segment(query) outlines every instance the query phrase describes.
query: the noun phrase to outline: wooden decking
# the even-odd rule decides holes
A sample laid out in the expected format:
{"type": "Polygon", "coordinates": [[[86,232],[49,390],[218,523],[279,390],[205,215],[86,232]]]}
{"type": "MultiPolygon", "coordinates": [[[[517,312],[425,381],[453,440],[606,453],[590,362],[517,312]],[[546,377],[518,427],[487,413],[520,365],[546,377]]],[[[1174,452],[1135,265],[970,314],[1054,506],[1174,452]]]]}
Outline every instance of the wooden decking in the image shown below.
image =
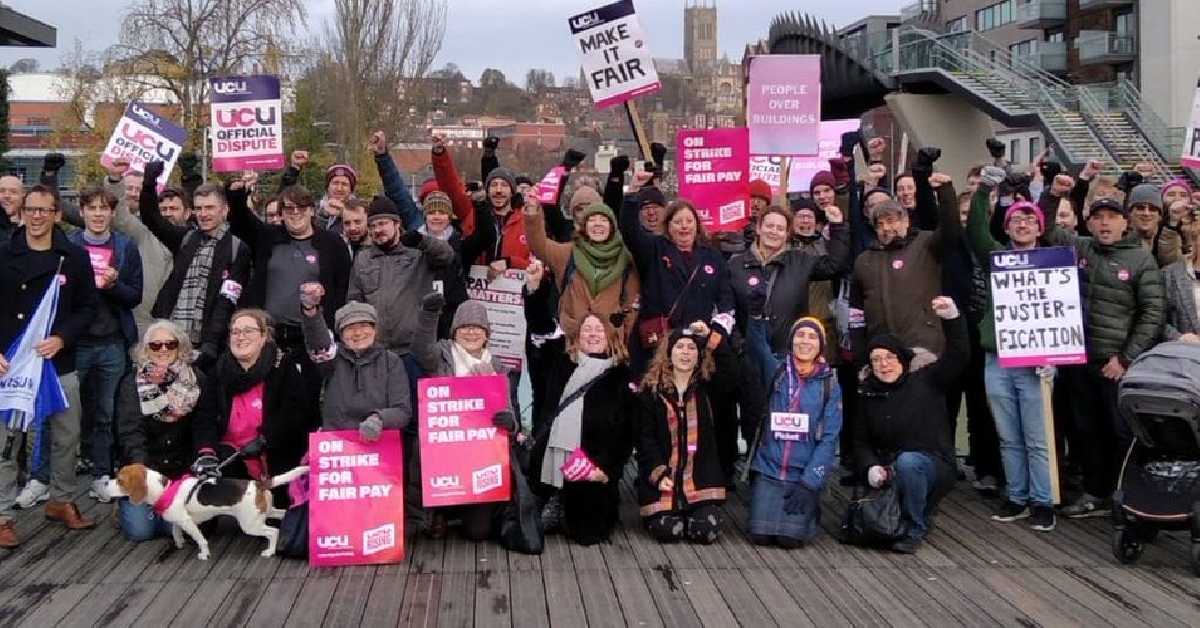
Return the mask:
{"type": "MultiPolygon", "coordinates": [[[[735,496],[726,507],[731,520],[722,543],[712,547],[660,546],[642,533],[631,502],[624,511],[623,528],[608,545],[583,549],[551,536],[543,556],[509,554],[496,545],[417,539],[403,565],[314,570],[302,562],[259,558],[260,540],[224,530],[212,540],[212,559],[197,562],[193,548],[175,552],[166,539],[137,544],[125,542],[107,517],[110,508],[82,497],[80,504],[105,523],[92,532],[68,532],[42,521],[40,510],[20,514],[17,527],[25,544],[16,551],[0,553],[0,626],[255,626],[589,626],[994,626],[1200,626],[1200,580],[1189,573],[1186,536],[1164,533],[1135,567],[1121,566],[1111,557],[1107,520],[1061,521],[1053,534],[1032,533],[1022,524],[998,524],[986,519],[993,506],[962,485],[945,503],[930,542],[914,557],[844,547],[828,534],[810,547],[794,551],[755,548],[742,533],[746,506],[735,496]]],[[[846,497],[836,486],[826,494],[825,529],[833,532],[846,497]]]]}

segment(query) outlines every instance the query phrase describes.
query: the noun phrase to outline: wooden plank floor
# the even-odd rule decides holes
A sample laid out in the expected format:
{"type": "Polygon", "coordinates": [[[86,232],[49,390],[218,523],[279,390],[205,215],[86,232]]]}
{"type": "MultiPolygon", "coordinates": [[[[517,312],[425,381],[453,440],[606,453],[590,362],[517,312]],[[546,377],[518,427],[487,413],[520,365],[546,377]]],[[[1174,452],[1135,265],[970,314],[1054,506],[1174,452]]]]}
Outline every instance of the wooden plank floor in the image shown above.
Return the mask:
{"type": "Polygon", "coordinates": [[[825,493],[822,524],[827,533],[810,546],[792,552],[752,546],[743,531],[747,506],[736,494],[728,501],[726,536],[715,547],[661,546],[642,533],[626,479],[622,525],[609,544],[585,549],[551,536],[543,556],[511,555],[496,545],[419,539],[410,543],[407,561],[398,565],[311,570],[302,562],[259,558],[260,542],[225,526],[211,541],[211,559],[195,561],[193,548],[175,552],[167,538],[139,544],[126,543],[112,523],[111,508],[81,497],[80,507],[103,523],[91,532],[69,532],[43,521],[40,510],[17,514],[21,548],[0,554],[0,626],[254,626],[366,626],[670,626],[1086,626],[1200,626],[1200,580],[1189,572],[1187,536],[1164,532],[1136,566],[1120,566],[1110,554],[1108,520],[1065,521],[1051,534],[1032,533],[1021,524],[997,524],[986,518],[996,503],[980,498],[963,483],[944,503],[935,532],[917,556],[903,556],[842,546],[832,537],[847,497],[838,486],[825,493]]]}

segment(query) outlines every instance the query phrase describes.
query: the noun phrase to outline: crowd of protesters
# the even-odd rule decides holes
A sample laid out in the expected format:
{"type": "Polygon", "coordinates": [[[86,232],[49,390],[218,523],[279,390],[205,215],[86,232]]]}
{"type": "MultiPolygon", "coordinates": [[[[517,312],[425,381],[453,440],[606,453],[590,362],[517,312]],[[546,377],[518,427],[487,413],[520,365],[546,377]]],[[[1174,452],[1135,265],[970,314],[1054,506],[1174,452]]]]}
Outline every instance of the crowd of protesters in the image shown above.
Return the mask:
{"type": "MultiPolygon", "coordinates": [[[[722,506],[729,491],[743,490],[751,503],[746,533],[754,543],[795,549],[817,537],[825,484],[896,489],[907,531],[891,548],[911,554],[929,536],[940,500],[960,482],[997,499],[994,521],[1027,520],[1033,531],[1054,531],[1058,517],[1097,517],[1109,511],[1124,433],[1116,411],[1117,383],[1137,356],[1161,340],[1200,343],[1197,297],[1197,196],[1186,181],[1148,184],[1140,168],[1113,180],[1093,161],[1075,175],[1044,159],[1022,173],[1005,161],[1003,144],[989,140],[990,160],[966,173],[959,194],[950,175],[937,169],[938,150],[921,149],[911,169],[892,178],[883,162],[886,142],[846,133],[839,156],[813,178],[807,193],[783,203],[763,180],[750,183],[750,223],[738,232],[707,234],[701,207],[663,192],[660,145],[645,171],[631,172],[629,157],[616,157],[600,180],[576,172],[585,155],[567,150],[557,203],[540,204],[532,182],[499,164],[496,138],[487,138],[479,183],[466,185],[441,139],[430,142],[434,178],[410,192],[390,155],[383,132],[369,138],[385,193],[370,199],[357,196],[358,172],[346,163],[327,169],[321,196],[296,184],[308,156],[296,151],[278,189],[265,197],[251,174],[219,183],[200,180],[194,159],[181,161],[181,186],[157,188],[163,164],[148,163],[143,174],[114,162],[105,185],[80,191],[78,206],[58,198],[61,155],[47,155],[41,184],[26,187],[9,175],[0,184],[0,346],[9,347],[26,327],[50,281],[62,286],[51,334],[34,348],[53,363],[70,405],[27,434],[0,425],[0,548],[20,544],[8,510],[44,506],[46,517],[78,531],[96,526],[74,503],[77,473],[92,476],[90,498],[111,501],[104,488],[121,464],[142,463],[172,478],[210,470],[243,445],[262,437],[266,453],[224,469],[225,475],[259,478],[300,465],[312,430],[356,430],[365,442],[398,429],[405,449],[406,520],[412,532],[439,539],[457,524],[472,541],[496,540],[496,506],[422,509],[414,398],[418,378],[506,374],[512,402],[492,420],[532,450],[521,470],[539,501],[543,529],[585,545],[604,542],[619,524],[620,484],[633,459],[633,491],[646,532],[661,542],[715,543],[729,527],[722,506]],[[1089,361],[1080,366],[1009,368],[999,365],[988,276],[991,251],[1070,246],[1078,252],[1089,361]],[[522,373],[508,370],[492,351],[493,322],[484,303],[468,299],[467,271],[486,266],[489,279],[523,270],[529,407],[517,402],[522,373]],[[964,399],[969,452],[961,462],[954,445],[964,399]],[[1072,498],[1055,504],[1051,474],[1062,476],[1072,498]],[[743,455],[750,485],[739,485],[736,469],[743,455]],[[1060,439],[1047,443],[1048,406],[1060,439]],[[868,167],[856,173],[856,151],[868,167]]],[[[122,532],[136,542],[169,532],[152,507],[116,498],[122,532]]]]}

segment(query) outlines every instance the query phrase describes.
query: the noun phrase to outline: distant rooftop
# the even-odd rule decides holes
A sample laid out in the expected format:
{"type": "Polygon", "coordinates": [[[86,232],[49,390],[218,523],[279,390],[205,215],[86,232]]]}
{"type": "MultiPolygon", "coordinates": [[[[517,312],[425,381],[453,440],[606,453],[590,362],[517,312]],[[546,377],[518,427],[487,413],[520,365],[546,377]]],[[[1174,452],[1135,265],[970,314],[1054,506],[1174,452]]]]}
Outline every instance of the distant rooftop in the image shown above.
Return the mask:
{"type": "Polygon", "coordinates": [[[56,47],[57,33],[55,28],[49,25],[18,12],[0,3],[0,46],[35,47],[56,47]]]}

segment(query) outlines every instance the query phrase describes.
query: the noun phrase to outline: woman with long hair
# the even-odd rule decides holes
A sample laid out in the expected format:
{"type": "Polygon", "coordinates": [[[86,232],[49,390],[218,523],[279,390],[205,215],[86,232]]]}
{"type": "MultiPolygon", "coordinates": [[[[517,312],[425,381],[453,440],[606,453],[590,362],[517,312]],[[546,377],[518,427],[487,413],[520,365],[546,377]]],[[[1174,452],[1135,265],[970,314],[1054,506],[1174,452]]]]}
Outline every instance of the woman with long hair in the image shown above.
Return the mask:
{"type": "MultiPolygon", "coordinates": [[[[186,333],[172,321],[158,320],[150,324],[134,352],[133,369],[119,382],[115,407],[121,467],[128,464],[143,464],[174,480],[188,473],[191,468],[212,459],[220,438],[213,390],[200,370],[191,366],[192,346],[186,333]]],[[[118,522],[124,537],[135,542],[170,534],[170,527],[153,508],[153,504],[137,504],[124,497],[118,500],[118,522]]]]}
{"type": "MultiPolygon", "coordinates": [[[[619,482],[634,445],[636,400],[629,386],[628,354],[623,338],[605,314],[587,313],[567,335],[546,341],[543,349],[556,357],[550,368],[547,383],[547,402],[536,433],[529,471],[532,489],[547,503],[543,509],[543,524],[548,532],[560,529],[570,538],[581,545],[592,545],[607,540],[618,521],[619,482]]],[[[552,291],[542,283],[541,265],[530,265],[526,309],[539,307],[538,302],[548,299],[552,291]]]]}
{"type": "Polygon", "coordinates": [[[732,415],[714,416],[713,407],[726,407],[725,395],[736,394],[743,407],[744,420],[752,424],[760,421],[765,412],[761,393],[741,386],[736,356],[719,333],[715,333],[703,322],[695,322],[687,328],[674,331],[659,346],[643,380],[637,403],[641,426],[637,449],[638,476],[636,489],[644,526],[658,542],[686,541],[709,545],[719,539],[723,518],[720,508],[726,497],[726,480],[718,448],[717,423],[722,420],[733,421],[732,415]]]}

